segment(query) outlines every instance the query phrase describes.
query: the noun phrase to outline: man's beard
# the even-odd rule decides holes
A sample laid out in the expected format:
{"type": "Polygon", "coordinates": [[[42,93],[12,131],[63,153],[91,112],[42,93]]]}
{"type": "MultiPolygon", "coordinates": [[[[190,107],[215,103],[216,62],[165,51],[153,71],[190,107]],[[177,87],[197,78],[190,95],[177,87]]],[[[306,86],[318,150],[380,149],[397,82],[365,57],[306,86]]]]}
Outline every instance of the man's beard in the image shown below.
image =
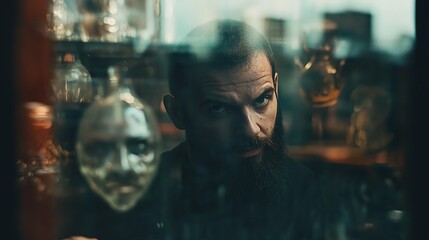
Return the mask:
{"type": "MultiPolygon", "coordinates": [[[[257,137],[249,138],[241,138],[236,141],[234,148],[236,153],[243,149],[249,149],[263,148],[262,153],[257,156],[243,159],[236,154],[230,154],[228,151],[220,150],[213,146],[191,146],[197,153],[197,158],[192,161],[195,166],[197,185],[223,185],[242,191],[273,192],[277,192],[286,187],[285,170],[285,162],[287,159],[284,140],[285,132],[282,122],[282,115],[279,106],[272,135],[267,138],[261,138],[257,137]]],[[[192,138],[187,140],[192,143],[192,138]]]]}
{"type": "Polygon", "coordinates": [[[287,159],[285,143],[285,130],[282,123],[282,115],[280,109],[278,111],[272,136],[269,138],[262,138],[254,137],[253,139],[249,139],[255,147],[263,147],[263,151],[262,155],[251,159],[247,159],[244,163],[241,178],[243,186],[252,186],[253,191],[262,192],[271,192],[273,193],[278,192],[282,189],[286,188],[286,175],[285,162],[287,159]]]}

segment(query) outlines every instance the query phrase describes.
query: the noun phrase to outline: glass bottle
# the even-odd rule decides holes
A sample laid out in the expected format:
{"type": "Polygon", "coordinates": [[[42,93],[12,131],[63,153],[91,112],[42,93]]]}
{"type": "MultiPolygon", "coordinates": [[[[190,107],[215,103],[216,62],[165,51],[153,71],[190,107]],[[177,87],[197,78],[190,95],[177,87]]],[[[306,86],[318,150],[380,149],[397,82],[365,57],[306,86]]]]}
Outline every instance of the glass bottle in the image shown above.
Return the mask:
{"type": "Polygon", "coordinates": [[[122,78],[118,67],[111,67],[108,69],[110,88],[110,94],[106,97],[91,104],[85,112],[80,124],[76,146],[79,166],[82,173],[92,190],[99,195],[116,211],[123,212],[132,208],[148,189],[158,169],[160,145],[160,135],[158,125],[151,107],[133,92],[130,79],[122,78]]]}
{"type": "Polygon", "coordinates": [[[25,104],[25,111],[28,117],[30,123],[28,127],[35,133],[33,138],[27,143],[31,148],[31,150],[27,152],[25,156],[18,160],[18,164],[22,175],[22,179],[31,178],[36,178],[39,176],[46,174],[56,174],[59,169],[59,164],[63,153],[61,147],[56,144],[52,139],[52,108],[48,105],[38,102],[29,102],[25,104]]]}
{"type": "Polygon", "coordinates": [[[301,55],[294,60],[298,68],[298,76],[300,84],[300,95],[311,107],[310,117],[311,121],[310,125],[312,130],[311,135],[312,140],[320,141],[329,139],[332,132],[332,123],[337,120],[335,115],[337,111],[336,106],[344,87],[345,81],[343,74],[343,69],[346,63],[345,59],[337,59],[334,55],[333,51],[335,46],[332,40],[326,38],[322,43],[318,43],[317,46],[308,46],[309,39],[304,34],[302,51],[301,55]]]}
{"type": "MultiPolygon", "coordinates": [[[[22,111],[21,120],[21,130],[26,133],[19,140],[20,147],[17,162],[17,180],[13,187],[17,188],[20,199],[19,204],[22,220],[21,219],[22,238],[27,239],[55,239],[56,224],[55,217],[56,209],[54,204],[57,199],[67,194],[62,188],[63,180],[60,174],[60,165],[66,156],[59,145],[53,141],[52,134],[52,110],[51,106],[40,101],[26,101],[20,110],[22,111]]],[[[9,194],[3,193],[4,198],[10,198],[9,194]]],[[[9,200],[6,207],[13,203],[9,200]]]]}
{"type": "Polygon", "coordinates": [[[159,1],[151,0],[141,0],[137,1],[133,0],[125,0],[126,15],[127,15],[126,19],[127,23],[125,31],[126,37],[132,41],[136,52],[143,52],[157,37],[159,29],[157,21],[158,21],[157,16],[159,17],[160,11],[159,1]]]}
{"type": "Polygon", "coordinates": [[[126,20],[127,14],[124,0],[77,0],[77,7],[81,15],[80,28],[79,26],[81,40],[85,42],[89,41],[118,42],[123,42],[125,39],[125,31],[127,27],[127,22],[126,20]]]}
{"type": "Polygon", "coordinates": [[[75,53],[67,52],[58,57],[54,70],[52,83],[52,92],[54,111],[54,128],[56,139],[61,146],[66,150],[72,153],[74,152],[74,145],[76,137],[77,127],[84,110],[94,98],[93,81],[89,72],[85,66],[81,64],[75,53]]]}
{"type": "Polygon", "coordinates": [[[80,175],[76,157],[75,145],[77,133],[78,125],[84,111],[94,98],[93,83],[92,77],[87,69],[80,61],[75,53],[67,51],[59,54],[56,64],[54,68],[53,77],[51,84],[52,88],[53,117],[53,128],[54,140],[56,144],[61,147],[67,157],[63,158],[60,164],[61,168],[61,177],[65,180],[64,189],[71,193],[79,192],[83,185],[84,181],[80,175]]]}
{"type": "Polygon", "coordinates": [[[58,59],[54,71],[54,78],[52,84],[52,88],[55,102],[70,102],[77,103],[88,102],[92,101],[93,97],[93,91],[92,80],[89,71],[81,63],[74,53],[67,52],[58,59]]]}
{"type": "Polygon", "coordinates": [[[351,99],[354,104],[353,112],[350,118],[350,122],[347,134],[347,141],[350,145],[355,146],[374,152],[385,150],[385,149],[391,142],[393,138],[393,134],[389,128],[387,123],[391,108],[391,97],[386,90],[380,87],[368,86],[359,86],[351,93],[351,99]]]}
{"type": "Polygon", "coordinates": [[[76,20],[76,16],[75,15],[67,4],[65,0],[50,0],[49,5],[48,12],[46,17],[47,23],[46,29],[47,33],[52,39],[59,40],[69,40],[73,37],[76,20]]]}
{"type": "Polygon", "coordinates": [[[341,60],[337,64],[332,55],[332,46],[325,43],[321,49],[310,49],[304,46],[304,53],[309,56],[309,60],[303,63],[298,57],[295,62],[301,71],[300,75],[301,91],[302,96],[315,108],[320,108],[329,107],[335,105],[337,102],[344,85],[344,79],[341,74],[341,70],[345,63],[345,60],[341,60]]]}

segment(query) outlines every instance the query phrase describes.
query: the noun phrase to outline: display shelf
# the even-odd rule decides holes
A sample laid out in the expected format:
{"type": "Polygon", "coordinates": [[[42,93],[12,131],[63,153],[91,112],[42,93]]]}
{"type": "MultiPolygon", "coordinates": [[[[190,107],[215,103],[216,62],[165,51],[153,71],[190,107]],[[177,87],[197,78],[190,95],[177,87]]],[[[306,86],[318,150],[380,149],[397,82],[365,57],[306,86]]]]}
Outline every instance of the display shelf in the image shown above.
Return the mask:
{"type": "Polygon", "coordinates": [[[53,44],[55,54],[60,55],[69,52],[74,52],[83,65],[88,69],[92,77],[97,78],[107,78],[107,68],[112,65],[126,66],[129,71],[129,77],[138,78],[145,78],[149,77],[154,78],[161,78],[165,79],[165,72],[166,54],[171,51],[171,45],[155,44],[149,44],[145,50],[140,52],[136,51],[132,42],[93,42],[71,41],[54,41],[53,44]]]}
{"type": "Polygon", "coordinates": [[[60,52],[75,51],[88,54],[99,57],[104,57],[108,58],[115,57],[130,57],[137,56],[133,46],[132,42],[94,42],[72,41],[54,41],[55,52],[60,52]]]}
{"type": "Polygon", "coordinates": [[[364,167],[368,167],[377,164],[382,164],[393,165],[397,167],[402,167],[400,163],[403,156],[402,150],[391,150],[385,149],[378,151],[370,151],[361,148],[345,145],[332,145],[310,144],[309,145],[293,146],[288,147],[288,153],[294,158],[301,161],[315,160],[335,164],[343,164],[364,167]]]}

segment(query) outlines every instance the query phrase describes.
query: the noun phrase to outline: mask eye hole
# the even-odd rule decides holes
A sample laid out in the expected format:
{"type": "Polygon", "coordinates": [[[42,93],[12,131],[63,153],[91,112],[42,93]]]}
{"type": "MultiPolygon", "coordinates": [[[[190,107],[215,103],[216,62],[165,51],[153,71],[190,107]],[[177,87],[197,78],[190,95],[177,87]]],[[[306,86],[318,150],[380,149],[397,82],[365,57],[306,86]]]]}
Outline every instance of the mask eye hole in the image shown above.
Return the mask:
{"type": "Polygon", "coordinates": [[[107,157],[110,152],[116,147],[114,142],[108,141],[102,141],[98,140],[100,141],[95,141],[87,144],[85,147],[85,151],[88,156],[92,158],[96,158],[100,159],[107,157]]]}
{"type": "Polygon", "coordinates": [[[129,153],[137,155],[146,155],[149,150],[149,144],[147,140],[143,139],[133,138],[131,138],[126,140],[126,145],[129,153]]]}

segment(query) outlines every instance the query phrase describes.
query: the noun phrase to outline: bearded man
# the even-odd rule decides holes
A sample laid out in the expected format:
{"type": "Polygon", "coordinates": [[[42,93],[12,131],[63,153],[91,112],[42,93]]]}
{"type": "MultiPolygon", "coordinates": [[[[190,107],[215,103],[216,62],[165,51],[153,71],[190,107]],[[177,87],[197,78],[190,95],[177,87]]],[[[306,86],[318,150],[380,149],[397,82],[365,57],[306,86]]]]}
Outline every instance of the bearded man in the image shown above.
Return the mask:
{"type": "Polygon", "coordinates": [[[185,131],[186,140],[170,151],[164,153],[162,157],[163,166],[159,178],[168,186],[170,209],[169,226],[175,239],[323,239],[322,200],[320,189],[311,171],[288,156],[284,141],[285,133],[282,123],[282,115],[278,97],[279,77],[276,71],[274,56],[268,41],[252,27],[242,22],[231,20],[213,21],[196,28],[187,35],[183,44],[170,55],[170,74],[169,85],[171,94],[164,96],[164,104],[168,114],[176,127],[185,131]]]}

